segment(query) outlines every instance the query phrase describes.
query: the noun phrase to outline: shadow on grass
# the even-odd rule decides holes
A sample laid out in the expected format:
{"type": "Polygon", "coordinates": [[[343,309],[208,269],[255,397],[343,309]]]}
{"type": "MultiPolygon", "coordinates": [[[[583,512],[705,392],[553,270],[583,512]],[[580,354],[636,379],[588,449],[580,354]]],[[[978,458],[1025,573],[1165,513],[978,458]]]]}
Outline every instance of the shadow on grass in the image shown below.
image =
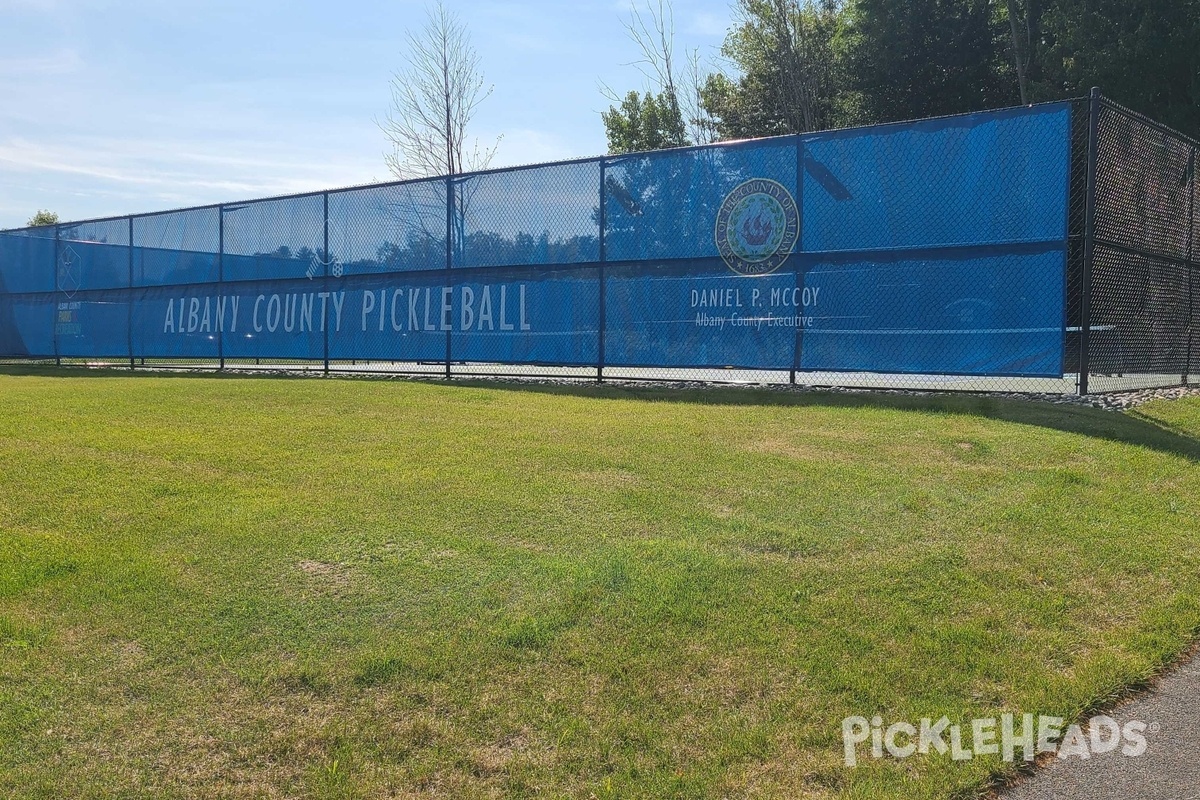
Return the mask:
{"type": "Polygon", "coordinates": [[[697,389],[679,389],[649,385],[645,387],[529,384],[472,381],[468,384],[495,389],[605,399],[638,399],[647,401],[739,406],[745,405],[888,410],[965,415],[1035,426],[1147,448],[1200,462],[1200,438],[1178,426],[1171,426],[1139,411],[1116,412],[1075,404],[1060,404],[1034,399],[1027,400],[983,395],[950,393],[910,395],[888,390],[845,392],[813,390],[795,391],[754,387],[717,387],[697,389]]]}
{"type": "MultiPolygon", "coordinates": [[[[706,405],[806,407],[887,410],[966,415],[1040,427],[1147,448],[1200,462],[1200,441],[1195,432],[1161,421],[1139,410],[1121,413],[1079,405],[971,394],[950,393],[911,395],[896,391],[841,392],[814,390],[797,391],[750,386],[722,386],[686,388],[648,383],[644,385],[579,383],[549,383],[532,381],[459,378],[448,381],[430,377],[361,373],[336,373],[331,377],[354,380],[389,381],[412,381],[428,384],[606,400],[629,400],[706,405]]],[[[99,377],[246,380],[302,380],[322,375],[319,367],[306,372],[188,371],[148,367],[142,370],[0,364],[0,375],[76,378],[99,377]]]]}

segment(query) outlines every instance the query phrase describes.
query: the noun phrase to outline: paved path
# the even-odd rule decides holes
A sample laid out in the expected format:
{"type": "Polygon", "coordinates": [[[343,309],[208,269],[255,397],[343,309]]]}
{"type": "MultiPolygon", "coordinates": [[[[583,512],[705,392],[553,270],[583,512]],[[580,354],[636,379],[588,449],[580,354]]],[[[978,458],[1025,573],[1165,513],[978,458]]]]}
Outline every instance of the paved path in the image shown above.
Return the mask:
{"type": "Polygon", "coordinates": [[[1200,800],[1200,659],[1199,655],[1164,679],[1154,691],[1118,709],[1110,715],[1123,725],[1128,720],[1140,720],[1150,726],[1146,752],[1138,758],[1125,757],[1120,750],[1086,759],[1055,760],[1030,778],[1000,796],[1002,800],[1200,800]]]}

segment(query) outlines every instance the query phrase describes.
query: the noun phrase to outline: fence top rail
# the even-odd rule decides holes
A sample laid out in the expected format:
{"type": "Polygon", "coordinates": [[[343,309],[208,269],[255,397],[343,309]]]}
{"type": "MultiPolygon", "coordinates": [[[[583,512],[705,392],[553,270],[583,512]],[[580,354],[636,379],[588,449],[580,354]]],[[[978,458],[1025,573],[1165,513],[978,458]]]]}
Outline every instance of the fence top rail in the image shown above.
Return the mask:
{"type": "Polygon", "coordinates": [[[1112,100],[1107,97],[1101,97],[1101,103],[1109,109],[1148,126],[1168,136],[1172,136],[1194,148],[1200,148],[1200,140],[1192,137],[1112,100]]]}
{"type": "MultiPolygon", "coordinates": [[[[750,146],[768,142],[821,137],[855,131],[882,129],[989,114],[994,114],[1061,104],[1068,105],[1088,101],[1087,97],[1072,97],[1066,99],[977,111],[838,128],[795,134],[736,140],[628,153],[593,156],[492,168],[450,176],[446,175],[367,183],[241,200],[220,202],[150,211],[66,221],[44,226],[28,226],[0,229],[0,234],[12,234],[45,228],[55,230],[89,224],[107,223],[245,205],[301,199],[312,197],[444,181],[449,177],[459,180],[482,176],[553,167],[605,162],[611,164],[627,160],[712,149],[750,146]]],[[[1186,136],[1105,99],[1106,103],[1123,112],[1131,114],[1155,126],[1195,144],[1186,136]]]]}

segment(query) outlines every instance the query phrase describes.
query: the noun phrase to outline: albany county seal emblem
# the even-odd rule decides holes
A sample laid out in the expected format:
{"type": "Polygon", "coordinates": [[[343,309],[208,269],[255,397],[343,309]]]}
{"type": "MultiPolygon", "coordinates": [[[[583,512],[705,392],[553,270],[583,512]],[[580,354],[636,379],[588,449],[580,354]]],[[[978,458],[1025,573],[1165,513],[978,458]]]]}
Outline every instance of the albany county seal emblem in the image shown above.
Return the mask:
{"type": "Polygon", "coordinates": [[[786,262],[798,238],[799,214],[795,201],[786,188],[778,182],[766,179],[751,179],[734,188],[724,199],[716,218],[715,239],[718,250],[726,264],[736,273],[747,276],[767,275],[776,271],[786,262]]]}

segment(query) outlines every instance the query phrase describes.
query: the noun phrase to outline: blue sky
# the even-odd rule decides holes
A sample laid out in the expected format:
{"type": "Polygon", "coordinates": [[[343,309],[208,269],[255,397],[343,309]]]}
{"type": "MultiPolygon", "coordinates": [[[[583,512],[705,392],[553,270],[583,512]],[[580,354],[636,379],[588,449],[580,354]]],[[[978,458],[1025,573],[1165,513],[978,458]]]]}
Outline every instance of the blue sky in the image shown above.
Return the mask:
{"type": "MultiPolygon", "coordinates": [[[[390,177],[382,160],[386,142],[374,121],[388,110],[390,75],[403,64],[404,30],[423,24],[424,0],[285,2],[281,0],[0,0],[0,228],[21,226],[39,208],[53,209],[66,221],[364,183],[390,177]]],[[[494,165],[520,164],[599,154],[606,148],[599,112],[609,105],[600,92],[601,81],[621,91],[643,87],[644,79],[632,65],[638,54],[622,28],[631,0],[493,2],[446,0],[468,24],[494,94],[478,109],[472,132],[486,142],[504,135],[494,165]]],[[[715,59],[729,19],[729,0],[675,0],[676,47],[696,47],[715,59]]]]}

